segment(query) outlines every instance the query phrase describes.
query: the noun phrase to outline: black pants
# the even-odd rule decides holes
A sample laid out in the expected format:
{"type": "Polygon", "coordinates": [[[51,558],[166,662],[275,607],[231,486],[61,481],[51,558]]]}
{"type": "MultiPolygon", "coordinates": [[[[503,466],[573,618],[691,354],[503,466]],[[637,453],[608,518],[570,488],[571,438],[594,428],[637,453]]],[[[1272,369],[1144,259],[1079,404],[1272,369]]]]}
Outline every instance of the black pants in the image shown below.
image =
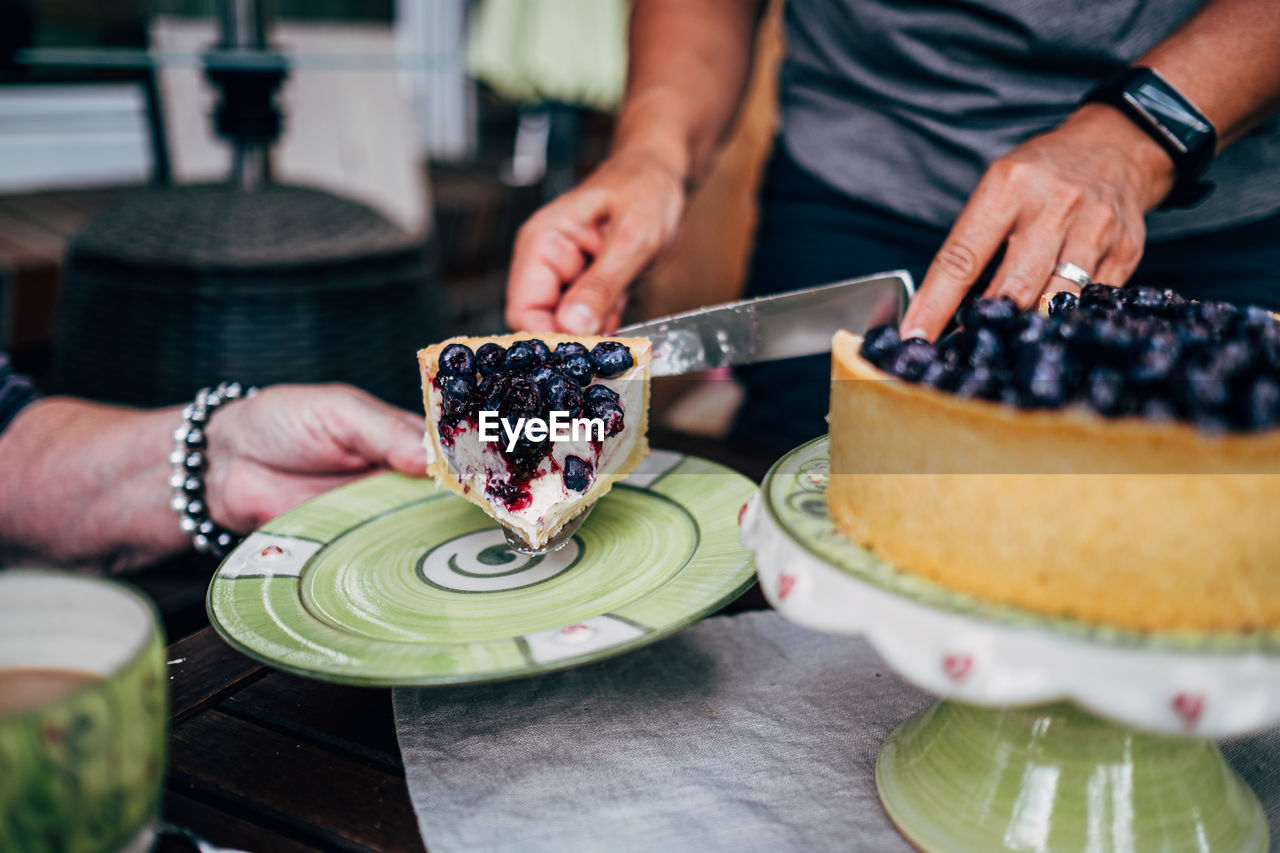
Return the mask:
{"type": "MultiPolygon", "coordinates": [[[[767,168],[761,196],[761,217],[747,283],[747,295],[763,295],[901,268],[908,269],[918,285],[947,232],[853,200],[822,183],[797,165],[779,144],[767,168]]],[[[1260,305],[1280,311],[1280,215],[1265,220],[1208,234],[1150,243],[1130,284],[1173,288],[1189,298],[1260,305]]],[[[747,388],[747,397],[734,426],[734,435],[787,449],[826,432],[830,368],[830,356],[822,355],[747,366],[736,372],[747,388]]]]}

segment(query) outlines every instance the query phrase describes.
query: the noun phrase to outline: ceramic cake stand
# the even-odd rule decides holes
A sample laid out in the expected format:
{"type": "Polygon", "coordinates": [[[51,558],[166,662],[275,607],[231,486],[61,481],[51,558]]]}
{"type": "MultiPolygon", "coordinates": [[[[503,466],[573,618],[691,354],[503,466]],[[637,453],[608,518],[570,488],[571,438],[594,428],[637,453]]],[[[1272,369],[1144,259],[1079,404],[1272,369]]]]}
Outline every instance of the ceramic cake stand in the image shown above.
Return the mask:
{"type": "Polygon", "coordinates": [[[876,764],[877,787],[886,812],[908,840],[925,851],[1065,850],[1262,851],[1268,849],[1268,824],[1258,800],[1226,763],[1211,738],[1250,732],[1280,722],[1280,636],[1264,635],[1155,634],[1102,628],[979,602],[898,571],[838,534],[827,511],[828,445],[824,437],[793,451],[776,464],[744,512],[740,536],[755,556],[760,583],[771,604],[789,621],[827,633],[865,635],[891,668],[943,700],[900,725],[885,741],[876,764]]]}

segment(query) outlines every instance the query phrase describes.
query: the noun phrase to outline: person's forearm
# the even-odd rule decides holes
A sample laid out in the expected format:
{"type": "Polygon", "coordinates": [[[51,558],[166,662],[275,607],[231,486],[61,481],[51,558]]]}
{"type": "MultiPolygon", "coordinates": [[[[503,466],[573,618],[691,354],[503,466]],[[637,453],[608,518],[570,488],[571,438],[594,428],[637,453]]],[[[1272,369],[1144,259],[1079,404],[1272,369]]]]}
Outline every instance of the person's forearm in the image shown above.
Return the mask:
{"type": "Polygon", "coordinates": [[[635,0],[630,23],[628,85],[614,140],[614,153],[642,152],[655,157],[682,180],[693,184],[704,174],[741,101],[750,68],[756,27],[760,18],[761,0],[635,0]]]}
{"type": "Polygon", "coordinates": [[[179,551],[187,544],[169,507],[168,477],[172,432],[182,419],[177,408],[145,411],[101,405],[63,398],[47,398],[22,411],[0,438],[0,560],[42,561],[61,565],[90,566],[112,570],[146,564],[179,551]]]}
{"type": "Polygon", "coordinates": [[[1211,0],[1182,26],[1140,59],[1138,63],[1154,68],[1208,117],[1217,130],[1219,149],[1227,146],[1280,107],[1280,7],[1275,0],[1211,0]]]}

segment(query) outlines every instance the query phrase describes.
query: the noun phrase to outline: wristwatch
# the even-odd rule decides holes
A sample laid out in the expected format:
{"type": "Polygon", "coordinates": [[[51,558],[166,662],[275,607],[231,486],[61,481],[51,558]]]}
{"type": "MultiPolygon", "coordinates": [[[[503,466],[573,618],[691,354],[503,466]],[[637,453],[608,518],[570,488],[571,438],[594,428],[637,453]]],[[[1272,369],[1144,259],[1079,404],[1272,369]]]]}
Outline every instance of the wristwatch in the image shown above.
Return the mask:
{"type": "Polygon", "coordinates": [[[1081,103],[1105,103],[1120,110],[1164,149],[1174,161],[1176,176],[1175,186],[1159,209],[1193,206],[1205,198],[1214,188],[1214,183],[1201,180],[1216,152],[1217,134],[1209,120],[1155,70],[1142,66],[1131,66],[1106,78],[1086,94],[1081,103]]]}

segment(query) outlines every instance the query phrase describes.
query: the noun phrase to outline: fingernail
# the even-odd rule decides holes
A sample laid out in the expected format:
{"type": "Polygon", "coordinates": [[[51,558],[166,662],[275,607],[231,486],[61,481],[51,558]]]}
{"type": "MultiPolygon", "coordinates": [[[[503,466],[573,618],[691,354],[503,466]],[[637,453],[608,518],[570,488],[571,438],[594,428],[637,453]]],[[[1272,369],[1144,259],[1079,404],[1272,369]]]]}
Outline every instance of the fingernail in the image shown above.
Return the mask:
{"type": "Polygon", "coordinates": [[[900,336],[902,340],[907,340],[915,338],[927,338],[927,334],[924,329],[917,327],[905,331],[900,336]]]}
{"type": "Polygon", "coordinates": [[[594,334],[599,328],[600,320],[591,309],[580,303],[575,303],[566,306],[561,310],[559,319],[561,325],[571,333],[580,334],[594,334]]]}

